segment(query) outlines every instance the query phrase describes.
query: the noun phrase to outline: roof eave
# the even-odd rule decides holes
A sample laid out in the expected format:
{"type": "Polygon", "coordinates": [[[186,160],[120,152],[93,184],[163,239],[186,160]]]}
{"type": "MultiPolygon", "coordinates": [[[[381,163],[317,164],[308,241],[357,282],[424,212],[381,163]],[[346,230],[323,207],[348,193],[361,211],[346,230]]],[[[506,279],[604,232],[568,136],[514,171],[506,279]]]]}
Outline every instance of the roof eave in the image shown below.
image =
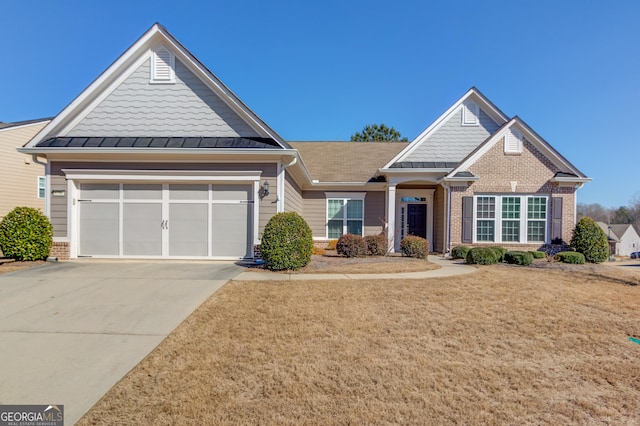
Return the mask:
{"type": "Polygon", "coordinates": [[[262,148],[254,149],[250,148],[230,149],[206,148],[142,148],[120,147],[108,148],[100,147],[94,148],[90,147],[76,148],[41,148],[35,147],[33,148],[17,148],[18,152],[26,154],[46,155],[50,154],[61,155],[95,154],[124,155],[134,154],[187,155],[199,154],[204,155],[218,154],[227,155],[231,154],[236,155],[254,155],[258,154],[285,155],[297,155],[297,151],[293,149],[271,148],[262,148]]]}

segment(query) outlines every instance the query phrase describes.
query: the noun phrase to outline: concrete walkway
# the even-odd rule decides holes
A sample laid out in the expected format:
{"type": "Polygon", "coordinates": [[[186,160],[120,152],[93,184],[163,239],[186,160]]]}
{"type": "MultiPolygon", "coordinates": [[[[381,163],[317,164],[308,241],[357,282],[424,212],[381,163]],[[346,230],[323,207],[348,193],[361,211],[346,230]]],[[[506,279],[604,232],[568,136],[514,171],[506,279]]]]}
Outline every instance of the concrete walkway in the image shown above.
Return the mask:
{"type": "Polygon", "coordinates": [[[226,282],[243,269],[231,262],[123,261],[80,261],[53,263],[17,272],[0,275],[0,338],[2,345],[0,352],[0,404],[64,404],[65,425],[72,425],[115,384],[134,367],[202,303],[226,282]]]}
{"type": "Polygon", "coordinates": [[[434,270],[414,272],[373,274],[333,274],[327,273],[303,274],[291,273],[261,272],[242,272],[233,279],[236,281],[275,281],[298,280],[317,280],[340,279],[349,279],[353,280],[362,279],[409,279],[440,278],[471,273],[478,270],[475,267],[468,265],[461,261],[446,260],[437,256],[429,256],[428,261],[441,267],[434,270]]]}

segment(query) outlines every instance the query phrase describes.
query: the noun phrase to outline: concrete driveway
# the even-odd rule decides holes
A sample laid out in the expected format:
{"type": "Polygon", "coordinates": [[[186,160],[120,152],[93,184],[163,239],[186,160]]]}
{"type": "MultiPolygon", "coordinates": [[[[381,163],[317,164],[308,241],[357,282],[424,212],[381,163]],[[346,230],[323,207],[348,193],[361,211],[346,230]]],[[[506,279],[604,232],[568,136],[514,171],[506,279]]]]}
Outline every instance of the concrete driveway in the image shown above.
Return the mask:
{"type": "Polygon", "coordinates": [[[243,269],[230,262],[122,261],[81,261],[55,263],[0,276],[0,404],[64,404],[65,424],[73,424],[119,380],[157,346],[160,342],[213,293],[243,269]]]}

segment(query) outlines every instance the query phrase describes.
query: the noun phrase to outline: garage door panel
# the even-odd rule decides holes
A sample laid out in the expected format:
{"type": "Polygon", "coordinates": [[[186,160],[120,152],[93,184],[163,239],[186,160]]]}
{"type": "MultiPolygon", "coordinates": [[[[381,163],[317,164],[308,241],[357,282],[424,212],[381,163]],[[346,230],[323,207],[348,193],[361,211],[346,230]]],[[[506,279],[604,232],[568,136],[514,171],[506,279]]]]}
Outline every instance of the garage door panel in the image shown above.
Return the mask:
{"type": "Polygon", "coordinates": [[[219,256],[248,257],[252,256],[251,249],[249,227],[251,220],[252,205],[245,203],[239,203],[235,204],[212,204],[212,256],[219,256]]]}
{"type": "Polygon", "coordinates": [[[79,233],[80,234],[79,249],[80,256],[115,256],[119,255],[119,203],[102,203],[80,202],[80,213],[81,217],[79,233]]]}
{"type": "Polygon", "coordinates": [[[250,196],[252,187],[249,185],[237,185],[231,184],[227,185],[217,184],[213,184],[212,187],[212,199],[215,200],[251,200],[250,196]]]}
{"type": "Polygon", "coordinates": [[[204,257],[208,255],[208,204],[188,204],[172,203],[169,207],[170,211],[169,216],[168,228],[169,234],[169,256],[191,256],[204,257]]]}
{"type": "Polygon", "coordinates": [[[123,198],[126,200],[162,200],[162,184],[123,184],[123,198]]]}
{"type": "Polygon", "coordinates": [[[169,200],[208,200],[208,191],[209,185],[205,184],[173,184],[169,186],[169,200]]]}
{"type": "Polygon", "coordinates": [[[162,256],[162,204],[158,203],[124,203],[123,208],[123,255],[158,256],[162,256]]]}

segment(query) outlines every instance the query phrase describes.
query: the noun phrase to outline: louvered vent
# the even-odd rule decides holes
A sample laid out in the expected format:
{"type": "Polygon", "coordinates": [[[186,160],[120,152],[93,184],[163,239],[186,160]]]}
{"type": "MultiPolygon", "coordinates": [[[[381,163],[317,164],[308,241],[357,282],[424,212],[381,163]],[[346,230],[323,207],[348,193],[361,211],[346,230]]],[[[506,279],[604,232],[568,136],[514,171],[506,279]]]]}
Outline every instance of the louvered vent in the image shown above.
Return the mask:
{"type": "Polygon", "coordinates": [[[516,129],[512,129],[506,136],[505,143],[505,153],[522,153],[522,135],[516,129]]]}
{"type": "Polygon", "coordinates": [[[479,125],[479,107],[474,101],[470,101],[464,104],[463,110],[462,125],[479,125]]]}
{"type": "Polygon", "coordinates": [[[170,51],[163,46],[160,46],[155,52],[153,57],[152,76],[152,81],[157,82],[174,82],[174,66],[175,60],[170,51]]]}

